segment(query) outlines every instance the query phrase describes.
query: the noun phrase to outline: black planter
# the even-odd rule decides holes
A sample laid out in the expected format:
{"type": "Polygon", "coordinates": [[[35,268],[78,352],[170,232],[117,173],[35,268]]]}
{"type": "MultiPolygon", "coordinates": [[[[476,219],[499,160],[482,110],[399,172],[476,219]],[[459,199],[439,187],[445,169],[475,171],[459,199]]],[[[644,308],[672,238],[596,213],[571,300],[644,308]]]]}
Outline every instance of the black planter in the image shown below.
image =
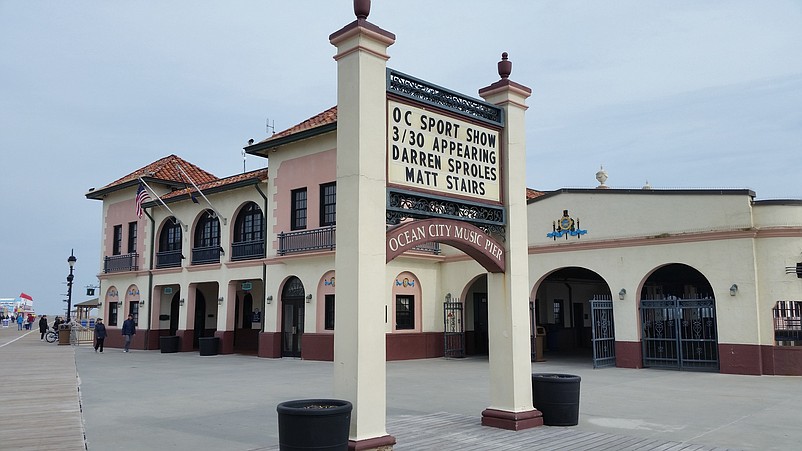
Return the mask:
{"type": "Polygon", "coordinates": [[[202,356],[213,356],[218,354],[219,350],[219,337],[203,337],[199,339],[199,354],[202,356]]]}
{"type": "Polygon", "coordinates": [[[573,426],[578,424],[579,415],[580,385],[581,377],[576,375],[562,374],[534,373],[532,377],[533,401],[535,408],[542,412],[544,424],[552,426],[573,426]]]}
{"type": "Polygon", "coordinates": [[[174,353],[178,352],[179,346],[179,336],[160,336],[160,349],[161,353],[174,353]]]}
{"type": "Polygon", "coordinates": [[[307,399],[282,402],[277,407],[278,417],[279,445],[281,451],[311,450],[322,451],[336,451],[348,449],[348,443],[352,405],[349,401],[333,399],[307,399]]]}

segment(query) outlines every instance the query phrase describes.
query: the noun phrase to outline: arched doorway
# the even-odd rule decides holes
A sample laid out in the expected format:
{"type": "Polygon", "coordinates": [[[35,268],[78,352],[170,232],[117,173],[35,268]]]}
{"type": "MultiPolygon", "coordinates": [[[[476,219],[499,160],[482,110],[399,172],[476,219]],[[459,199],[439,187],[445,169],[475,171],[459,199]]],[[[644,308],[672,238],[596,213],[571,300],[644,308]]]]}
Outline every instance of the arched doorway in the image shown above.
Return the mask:
{"type": "Polygon", "coordinates": [[[301,357],[301,340],[304,330],[305,298],[305,291],[302,283],[299,278],[292,276],[286,283],[282,291],[282,315],[281,319],[282,341],[282,357],[301,357]]]}
{"type": "Polygon", "coordinates": [[[574,356],[589,360],[594,359],[594,311],[597,307],[594,302],[611,300],[611,292],[607,283],[597,272],[581,267],[564,267],[553,272],[544,277],[536,289],[532,307],[535,315],[535,326],[546,332],[543,342],[543,350],[546,357],[574,356]]]}
{"type": "Polygon", "coordinates": [[[654,271],[645,281],[642,289],[640,302],[643,363],[644,367],[707,371],[718,371],[719,365],[715,300],[712,287],[704,275],[694,268],[683,264],[669,264],[654,271]]]}

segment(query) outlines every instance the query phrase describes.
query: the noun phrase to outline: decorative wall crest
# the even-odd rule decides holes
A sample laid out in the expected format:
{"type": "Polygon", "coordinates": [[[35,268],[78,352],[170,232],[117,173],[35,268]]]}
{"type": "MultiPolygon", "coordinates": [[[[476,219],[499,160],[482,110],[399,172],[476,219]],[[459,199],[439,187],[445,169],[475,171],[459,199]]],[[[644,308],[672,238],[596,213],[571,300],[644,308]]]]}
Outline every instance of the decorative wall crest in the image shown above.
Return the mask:
{"type": "Polygon", "coordinates": [[[579,222],[579,218],[574,219],[570,217],[567,210],[563,210],[563,216],[559,219],[553,222],[553,231],[547,234],[547,237],[552,238],[555,240],[559,237],[563,237],[567,240],[570,235],[578,238],[587,233],[587,230],[580,229],[579,222]]]}

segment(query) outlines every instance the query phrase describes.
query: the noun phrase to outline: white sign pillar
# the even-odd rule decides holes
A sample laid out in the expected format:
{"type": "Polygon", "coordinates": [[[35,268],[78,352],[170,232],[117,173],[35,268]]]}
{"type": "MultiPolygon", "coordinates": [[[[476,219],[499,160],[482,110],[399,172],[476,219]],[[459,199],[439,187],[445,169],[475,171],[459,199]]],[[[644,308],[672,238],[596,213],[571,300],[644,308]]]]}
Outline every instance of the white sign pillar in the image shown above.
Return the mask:
{"type": "Polygon", "coordinates": [[[506,269],[504,273],[488,273],[488,318],[491,406],[483,412],[482,424],[502,428],[516,430],[542,425],[542,414],[533,408],[531,377],[528,270],[527,239],[525,118],[526,100],[531,94],[531,89],[508,80],[511,65],[505,52],[499,65],[501,80],[479,91],[480,96],[486,101],[502,108],[505,113],[505,126],[502,132],[502,189],[507,216],[505,249],[506,259],[506,269]]]}
{"type": "Polygon", "coordinates": [[[386,131],[386,72],[387,48],[395,42],[395,36],[368,22],[365,15],[330,36],[330,42],[338,48],[335,57],[338,66],[337,173],[337,245],[335,261],[337,288],[335,307],[334,374],[334,395],[353,403],[349,448],[370,449],[393,446],[395,439],[386,433],[386,361],[385,308],[389,291],[385,275],[386,131]]]}

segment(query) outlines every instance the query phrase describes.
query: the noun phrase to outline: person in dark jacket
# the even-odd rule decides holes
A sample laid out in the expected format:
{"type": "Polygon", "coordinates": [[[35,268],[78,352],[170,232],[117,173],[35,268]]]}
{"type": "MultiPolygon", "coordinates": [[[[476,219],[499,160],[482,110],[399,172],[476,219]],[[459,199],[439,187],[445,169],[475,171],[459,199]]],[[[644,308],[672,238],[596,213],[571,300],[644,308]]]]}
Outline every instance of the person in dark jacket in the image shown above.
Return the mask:
{"type": "Polygon", "coordinates": [[[136,332],[135,324],[133,318],[132,314],[129,314],[127,318],[124,322],[122,328],[122,334],[125,339],[124,352],[129,352],[129,349],[131,341],[136,332]]]}
{"type": "Polygon", "coordinates": [[[104,341],[107,335],[106,328],[102,321],[102,318],[98,318],[95,323],[94,330],[96,342],[94,348],[96,352],[103,352],[104,341]]]}
{"type": "Polygon", "coordinates": [[[47,332],[48,328],[47,318],[45,314],[40,318],[39,323],[39,327],[41,335],[41,339],[43,340],[46,332],[47,332]]]}
{"type": "Polygon", "coordinates": [[[57,315],[52,326],[55,331],[58,332],[58,327],[62,322],[61,318],[58,316],[57,315]]]}

